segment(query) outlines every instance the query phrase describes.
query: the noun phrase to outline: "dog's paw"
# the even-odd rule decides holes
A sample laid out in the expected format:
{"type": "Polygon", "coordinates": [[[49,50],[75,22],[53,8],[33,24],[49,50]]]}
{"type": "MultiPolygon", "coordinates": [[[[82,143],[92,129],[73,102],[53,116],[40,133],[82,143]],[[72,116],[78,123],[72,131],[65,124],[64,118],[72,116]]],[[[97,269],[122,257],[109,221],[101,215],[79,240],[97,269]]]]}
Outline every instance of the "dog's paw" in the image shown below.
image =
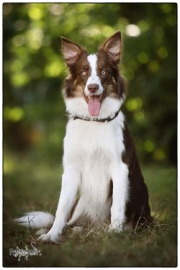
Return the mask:
{"type": "Polygon", "coordinates": [[[54,243],[59,244],[60,242],[60,234],[55,234],[48,232],[50,233],[44,234],[42,234],[38,239],[38,241],[45,242],[54,243]]]}
{"type": "Polygon", "coordinates": [[[113,224],[113,223],[109,225],[108,230],[109,233],[113,232],[118,233],[122,232],[123,230],[123,225],[121,224],[116,224],[118,223],[113,224]]]}

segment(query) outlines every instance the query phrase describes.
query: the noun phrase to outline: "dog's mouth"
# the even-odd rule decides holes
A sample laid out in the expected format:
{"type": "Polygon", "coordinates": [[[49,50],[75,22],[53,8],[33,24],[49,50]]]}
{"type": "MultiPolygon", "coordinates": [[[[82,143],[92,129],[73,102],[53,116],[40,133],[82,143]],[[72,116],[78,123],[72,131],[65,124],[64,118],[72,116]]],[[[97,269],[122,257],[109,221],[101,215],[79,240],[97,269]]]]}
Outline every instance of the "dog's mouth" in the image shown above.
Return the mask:
{"type": "Polygon", "coordinates": [[[85,94],[85,99],[88,105],[88,110],[90,115],[93,116],[98,116],[100,110],[101,104],[101,95],[96,95],[86,96],[85,94]]]}

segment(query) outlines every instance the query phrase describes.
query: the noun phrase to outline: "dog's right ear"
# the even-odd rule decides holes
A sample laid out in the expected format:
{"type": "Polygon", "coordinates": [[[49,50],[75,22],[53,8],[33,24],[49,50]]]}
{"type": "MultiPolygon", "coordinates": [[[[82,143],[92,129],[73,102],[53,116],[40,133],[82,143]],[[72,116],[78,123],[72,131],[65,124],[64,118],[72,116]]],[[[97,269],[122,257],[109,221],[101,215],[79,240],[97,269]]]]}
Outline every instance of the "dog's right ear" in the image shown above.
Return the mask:
{"type": "Polygon", "coordinates": [[[67,65],[70,66],[74,64],[75,64],[75,63],[78,59],[80,55],[84,52],[86,51],[80,46],[74,42],[67,39],[63,37],[61,37],[62,45],[62,53],[67,65]]]}

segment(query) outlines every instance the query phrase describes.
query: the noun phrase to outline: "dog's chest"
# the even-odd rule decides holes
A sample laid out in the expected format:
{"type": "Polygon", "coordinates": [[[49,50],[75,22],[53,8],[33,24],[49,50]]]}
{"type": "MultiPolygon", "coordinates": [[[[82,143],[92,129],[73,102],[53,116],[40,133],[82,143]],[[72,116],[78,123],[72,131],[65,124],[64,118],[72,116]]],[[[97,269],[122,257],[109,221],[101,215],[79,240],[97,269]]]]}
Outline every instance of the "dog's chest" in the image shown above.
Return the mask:
{"type": "Polygon", "coordinates": [[[88,122],[80,120],[70,120],[67,127],[66,134],[64,141],[64,164],[75,164],[82,166],[82,165],[86,166],[94,164],[106,163],[114,161],[114,162],[121,159],[121,155],[124,150],[123,135],[124,117],[121,112],[116,119],[111,122],[105,123],[92,122],[88,122]]]}
{"type": "Polygon", "coordinates": [[[124,152],[123,133],[123,122],[124,118],[121,112],[118,117],[111,122],[105,123],[88,122],[80,120],[70,120],[67,127],[64,143],[64,163],[65,169],[70,166],[79,170],[81,174],[81,181],[80,190],[81,196],[84,206],[84,211],[94,219],[97,217],[102,220],[109,215],[110,207],[109,193],[110,187],[110,181],[112,178],[113,171],[116,166],[120,164],[123,150],[124,152]]]}

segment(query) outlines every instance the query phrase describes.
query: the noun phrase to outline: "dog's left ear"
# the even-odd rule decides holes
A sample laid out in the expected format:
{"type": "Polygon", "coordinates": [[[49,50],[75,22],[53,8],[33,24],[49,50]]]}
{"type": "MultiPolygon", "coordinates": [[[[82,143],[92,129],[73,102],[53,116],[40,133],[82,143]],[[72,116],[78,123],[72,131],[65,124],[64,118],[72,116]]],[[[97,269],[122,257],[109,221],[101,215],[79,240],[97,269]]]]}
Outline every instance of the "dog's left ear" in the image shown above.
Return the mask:
{"type": "Polygon", "coordinates": [[[100,48],[100,50],[102,50],[107,53],[109,57],[113,62],[118,63],[120,61],[121,45],[122,47],[121,40],[121,33],[122,32],[118,31],[104,42],[100,48]]]}

